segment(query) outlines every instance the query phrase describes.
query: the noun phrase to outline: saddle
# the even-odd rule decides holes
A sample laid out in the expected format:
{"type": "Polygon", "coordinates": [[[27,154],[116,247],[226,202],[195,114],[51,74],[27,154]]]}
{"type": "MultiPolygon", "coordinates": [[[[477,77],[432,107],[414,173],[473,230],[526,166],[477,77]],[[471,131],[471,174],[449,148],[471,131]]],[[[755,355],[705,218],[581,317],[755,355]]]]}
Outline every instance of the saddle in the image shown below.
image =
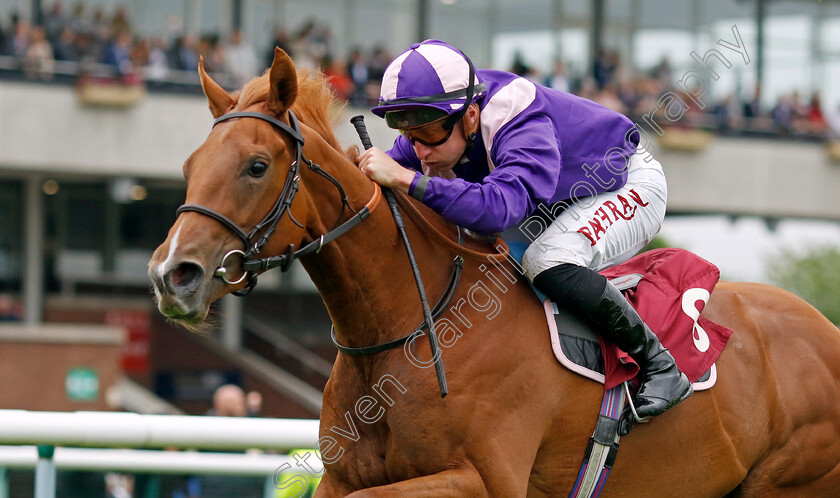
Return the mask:
{"type": "MultiPolygon", "coordinates": [[[[684,249],[667,248],[649,251],[638,255],[626,262],[601,271],[623,294],[674,357],[678,366],[694,385],[695,392],[711,388],[716,380],[716,369],[714,365],[733,331],[700,316],[719,278],[719,270],[715,265],[684,249]]],[[[631,357],[612,344],[604,341],[584,322],[534,289],[544,305],[553,350],[558,361],[571,371],[603,384],[606,390],[637,378],[640,368],[631,357]]],[[[525,252],[521,244],[513,243],[510,247],[512,257],[520,256],[525,252]]]]}

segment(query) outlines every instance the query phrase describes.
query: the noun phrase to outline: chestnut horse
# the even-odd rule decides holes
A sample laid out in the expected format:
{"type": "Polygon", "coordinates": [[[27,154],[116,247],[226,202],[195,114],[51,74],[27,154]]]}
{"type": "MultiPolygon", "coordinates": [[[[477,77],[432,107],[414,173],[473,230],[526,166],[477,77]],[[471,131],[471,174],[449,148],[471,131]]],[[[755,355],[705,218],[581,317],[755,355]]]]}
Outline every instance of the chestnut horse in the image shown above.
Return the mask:
{"type": "MultiPolygon", "coordinates": [[[[421,368],[399,348],[367,356],[338,355],[324,394],[320,445],[327,470],[316,496],[431,496],[554,497],[570,493],[599,411],[604,387],[560,367],[552,353],[543,308],[524,279],[495,292],[498,302],[475,290],[483,278],[487,282],[489,244],[465,237],[461,246],[456,229],[427,208],[404,196],[398,196],[429,299],[433,305],[449,285],[452,259],[459,254],[465,258],[461,282],[445,318],[461,320],[461,334],[440,335],[450,394],[441,399],[433,368],[421,368]]],[[[332,99],[322,78],[297,74],[289,57],[278,48],[270,72],[248,83],[240,93],[229,94],[198,68],[213,117],[229,116],[233,112],[255,113],[217,122],[204,143],[184,163],[189,209],[183,210],[149,263],[160,312],[190,326],[205,320],[211,302],[246,285],[227,275],[240,275],[243,245],[264,234],[244,234],[253,228],[268,234],[258,254],[246,247],[248,258],[283,255],[287,265],[291,249],[314,243],[299,259],[319,290],[334,323],[337,342],[352,347],[376,345],[402,337],[421,324],[423,316],[404,247],[387,206],[378,204],[379,189],[353,164],[358,150],[341,150],[325,116],[332,99]],[[370,216],[332,241],[320,237],[355,216],[348,206],[370,216]],[[272,229],[259,221],[280,211],[272,229]]],[[[718,362],[717,386],[696,395],[624,437],[604,493],[608,496],[836,496],[840,480],[840,331],[816,310],[790,293],[767,285],[720,282],[703,315],[735,331],[718,362]]],[[[417,340],[418,358],[430,358],[428,342],[417,340]]]]}

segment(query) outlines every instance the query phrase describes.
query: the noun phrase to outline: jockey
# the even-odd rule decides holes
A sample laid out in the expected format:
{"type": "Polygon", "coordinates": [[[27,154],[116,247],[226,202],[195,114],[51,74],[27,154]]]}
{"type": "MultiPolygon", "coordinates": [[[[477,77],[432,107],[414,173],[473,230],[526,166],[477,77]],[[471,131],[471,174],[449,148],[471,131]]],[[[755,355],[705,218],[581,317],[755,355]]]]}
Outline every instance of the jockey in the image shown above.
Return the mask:
{"type": "MultiPolygon", "coordinates": [[[[390,151],[370,148],[360,156],[359,167],[371,180],[411,195],[457,225],[480,233],[496,233],[518,224],[531,241],[523,260],[524,272],[538,290],[591,323],[602,336],[630,355],[642,369],[642,383],[633,400],[640,422],[660,414],[692,394],[692,386],[669,353],[620,292],[596,271],[628,260],[659,232],[665,213],[667,189],[661,165],[639,146],[639,131],[627,117],[583,98],[542,87],[506,71],[476,70],[462,51],[435,39],[413,45],[390,63],[383,77],[379,104],[371,111],[386,120],[387,125],[401,132],[390,151]],[[552,213],[548,222],[526,217],[537,212],[552,213]],[[535,221],[545,229],[534,233],[535,221]]],[[[623,425],[625,433],[632,421],[628,412],[623,425]]]]}

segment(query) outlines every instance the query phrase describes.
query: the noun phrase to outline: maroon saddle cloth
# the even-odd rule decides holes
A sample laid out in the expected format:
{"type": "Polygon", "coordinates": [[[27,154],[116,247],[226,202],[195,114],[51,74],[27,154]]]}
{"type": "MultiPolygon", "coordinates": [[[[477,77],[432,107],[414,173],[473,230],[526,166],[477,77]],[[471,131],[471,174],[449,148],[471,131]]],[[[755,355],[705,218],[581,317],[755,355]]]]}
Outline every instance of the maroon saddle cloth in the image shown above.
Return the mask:
{"type": "MultiPolygon", "coordinates": [[[[671,352],[680,368],[694,384],[697,391],[714,385],[716,374],[714,363],[724,348],[733,331],[700,316],[719,278],[719,270],[715,265],[684,249],[667,248],[645,252],[624,263],[600,272],[621,290],[658,338],[671,352]]],[[[574,371],[605,384],[605,390],[637,377],[639,367],[634,360],[614,345],[604,341],[576,318],[546,299],[545,306],[552,337],[552,346],[559,361],[574,371]]]]}

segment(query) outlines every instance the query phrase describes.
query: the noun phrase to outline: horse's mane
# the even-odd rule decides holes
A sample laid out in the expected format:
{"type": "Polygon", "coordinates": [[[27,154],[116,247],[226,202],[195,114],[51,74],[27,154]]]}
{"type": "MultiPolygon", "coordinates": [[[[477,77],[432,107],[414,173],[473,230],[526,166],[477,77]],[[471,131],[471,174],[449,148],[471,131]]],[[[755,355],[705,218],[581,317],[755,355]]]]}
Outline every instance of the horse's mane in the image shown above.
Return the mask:
{"type": "MultiPolygon", "coordinates": [[[[296,99],[291,108],[300,121],[313,128],[332,147],[343,154],[337,138],[332,128],[329,116],[330,109],[340,105],[329,86],[326,76],[320,71],[305,69],[297,69],[298,88],[296,99]]],[[[268,100],[270,87],[268,69],[264,74],[253,79],[243,87],[241,91],[233,94],[233,99],[238,99],[236,109],[243,109],[268,100]]]]}

